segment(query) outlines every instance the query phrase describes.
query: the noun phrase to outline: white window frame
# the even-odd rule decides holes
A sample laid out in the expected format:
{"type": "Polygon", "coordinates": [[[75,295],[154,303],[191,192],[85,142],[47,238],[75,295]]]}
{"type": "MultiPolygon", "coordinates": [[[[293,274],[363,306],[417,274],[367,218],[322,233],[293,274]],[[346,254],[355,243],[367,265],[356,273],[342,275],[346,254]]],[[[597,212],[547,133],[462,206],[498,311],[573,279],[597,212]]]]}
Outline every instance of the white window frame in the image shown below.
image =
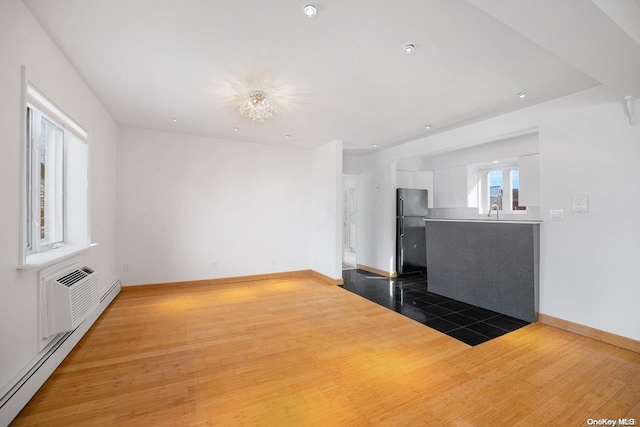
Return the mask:
{"type": "Polygon", "coordinates": [[[527,209],[521,210],[513,210],[513,193],[512,170],[520,168],[517,162],[507,162],[480,169],[478,170],[479,214],[487,214],[490,209],[489,178],[488,177],[489,173],[495,171],[502,171],[503,175],[503,195],[502,208],[499,212],[510,214],[521,215],[527,213],[527,209]]]}
{"type": "MultiPolygon", "coordinates": [[[[39,270],[76,256],[87,251],[98,243],[91,243],[89,178],[90,134],[87,127],[65,109],[48,93],[43,91],[38,79],[27,73],[26,67],[22,65],[22,98],[21,131],[22,151],[21,159],[20,248],[20,253],[17,269],[23,273],[39,270]],[[33,243],[25,245],[29,238],[27,221],[33,220],[34,207],[39,210],[39,188],[33,191],[36,181],[33,175],[39,174],[38,162],[34,162],[33,151],[29,145],[27,132],[29,128],[27,113],[28,106],[39,110],[44,117],[62,129],[64,133],[64,150],[66,151],[72,139],[74,157],[83,159],[80,164],[74,162],[77,167],[69,169],[69,165],[63,163],[62,188],[62,204],[64,211],[64,240],[55,244],[39,246],[33,243]],[[67,178],[70,170],[74,171],[75,181],[72,200],[67,197],[68,186],[70,182],[67,178]],[[68,209],[72,211],[75,218],[84,218],[79,222],[69,223],[68,209]],[[77,180],[79,171],[83,174],[86,167],[86,182],[77,180]],[[27,177],[28,163],[31,159],[31,175],[27,177]],[[32,187],[31,196],[29,200],[28,184],[32,187]],[[66,137],[72,133],[72,138],[66,137]],[[78,199],[82,203],[75,203],[78,199]],[[68,234],[68,230],[73,232],[68,234]]],[[[35,234],[40,235],[32,224],[31,242],[35,241],[35,234]]],[[[39,137],[35,138],[31,135],[31,144],[39,144],[39,137]]]]}
{"type": "Polygon", "coordinates": [[[28,118],[27,132],[29,131],[27,146],[28,151],[26,155],[29,159],[29,166],[31,170],[27,170],[28,177],[27,200],[27,219],[27,236],[26,247],[27,255],[42,252],[67,245],[65,232],[66,226],[65,173],[66,168],[65,161],[65,155],[68,138],[67,132],[62,125],[28,101],[27,108],[32,114],[28,118]],[[39,230],[41,226],[39,213],[40,205],[40,196],[41,176],[39,168],[40,162],[40,150],[39,145],[41,128],[43,119],[62,130],[62,145],[58,147],[59,164],[55,167],[60,168],[60,179],[56,181],[56,193],[60,195],[57,201],[59,211],[56,217],[55,227],[60,231],[60,238],[53,242],[43,243],[39,230]]]}

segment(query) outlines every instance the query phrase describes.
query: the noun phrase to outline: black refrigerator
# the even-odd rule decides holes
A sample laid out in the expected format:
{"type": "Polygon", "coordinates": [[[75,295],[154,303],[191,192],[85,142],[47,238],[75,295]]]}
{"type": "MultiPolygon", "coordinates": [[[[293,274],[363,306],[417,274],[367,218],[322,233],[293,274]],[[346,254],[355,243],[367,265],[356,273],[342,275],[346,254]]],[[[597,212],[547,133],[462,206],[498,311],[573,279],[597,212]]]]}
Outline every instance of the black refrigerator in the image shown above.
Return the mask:
{"type": "Polygon", "coordinates": [[[423,219],[427,217],[428,211],[428,190],[398,188],[396,196],[396,222],[397,226],[396,231],[396,270],[398,275],[426,271],[426,251],[425,224],[423,219]]]}

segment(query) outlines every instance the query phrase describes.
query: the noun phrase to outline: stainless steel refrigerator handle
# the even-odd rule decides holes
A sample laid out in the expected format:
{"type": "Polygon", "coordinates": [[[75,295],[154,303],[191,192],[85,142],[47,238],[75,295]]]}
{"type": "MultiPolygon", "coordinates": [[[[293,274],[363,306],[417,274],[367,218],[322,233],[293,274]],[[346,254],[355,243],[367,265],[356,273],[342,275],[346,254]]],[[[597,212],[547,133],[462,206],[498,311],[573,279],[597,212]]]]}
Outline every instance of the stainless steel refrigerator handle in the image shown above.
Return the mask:
{"type": "Polygon", "coordinates": [[[399,203],[399,215],[397,216],[403,217],[403,200],[400,196],[399,203]]]}
{"type": "Polygon", "coordinates": [[[403,237],[404,237],[404,220],[402,217],[400,220],[400,236],[403,237]]]}

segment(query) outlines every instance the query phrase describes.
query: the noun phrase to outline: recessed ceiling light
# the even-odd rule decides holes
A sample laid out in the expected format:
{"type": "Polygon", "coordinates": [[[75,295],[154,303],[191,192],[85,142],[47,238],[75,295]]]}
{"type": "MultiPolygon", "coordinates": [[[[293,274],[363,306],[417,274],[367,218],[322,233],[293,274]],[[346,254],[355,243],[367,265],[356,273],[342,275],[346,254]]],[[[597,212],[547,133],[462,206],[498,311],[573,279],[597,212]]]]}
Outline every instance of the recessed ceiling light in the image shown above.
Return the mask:
{"type": "Polygon", "coordinates": [[[239,128],[235,127],[234,130],[235,132],[239,131],[239,128]]]}
{"type": "Polygon", "coordinates": [[[171,118],[172,122],[176,123],[177,121],[178,123],[178,119],[176,118],[172,118],[172,120],[171,118]]]}
{"type": "Polygon", "coordinates": [[[306,16],[311,18],[317,14],[317,9],[315,5],[313,4],[306,4],[303,9],[303,12],[306,16]]]}
{"type": "Polygon", "coordinates": [[[285,135],[286,140],[287,139],[290,139],[292,137],[289,135],[285,135]]]}
{"type": "Polygon", "coordinates": [[[374,148],[378,146],[378,144],[372,144],[372,145],[374,148]]]}
{"type": "Polygon", "coordinates": [[[425,125],[425,127],[427,130],[431,129],[431,125],[427,124],[429,125],[425,125]]]}
{"type": "Polygon", "coordinates": [[[491,162],[493,163],[491,164],[496,164],[500,162],[496,160],[495,160],[491,162]]]}
{"type": "Polygon", "coordinates": [[[413,53],[415,49],[415,46],[412,44],[405,44],[403,47],[404,52],[407,53],[413,53]]]}
{"type": "Polygon", "coordinates": [[[527,92],[523,92],[525,91],[521,92],[518,95],[519,98],[526,98],[527,96],[527,92]]]}

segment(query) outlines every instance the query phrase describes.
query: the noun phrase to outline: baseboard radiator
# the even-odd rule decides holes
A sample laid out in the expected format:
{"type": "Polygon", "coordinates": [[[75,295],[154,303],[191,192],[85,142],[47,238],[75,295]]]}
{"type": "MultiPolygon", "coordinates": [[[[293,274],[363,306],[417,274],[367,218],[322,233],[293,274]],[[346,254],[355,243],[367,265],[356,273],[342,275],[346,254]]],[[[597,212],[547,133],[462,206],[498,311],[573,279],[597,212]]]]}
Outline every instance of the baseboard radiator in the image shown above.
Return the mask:
{"type": "Polygon", "coordinates": [[[114,281],[106,292],[98,298],[97,285],[97,274],[89,267],[83,267],[54,278],[48,278],[46,282],[47,293],[46,314],[46,326],[42,334],[52,334],[47,340],[47,346],[17,374],[2,391],[0,398],[0,426],[6,426],[12,421],[75,346],[121,290],[121,284],[119,280],[114,281]]]}

